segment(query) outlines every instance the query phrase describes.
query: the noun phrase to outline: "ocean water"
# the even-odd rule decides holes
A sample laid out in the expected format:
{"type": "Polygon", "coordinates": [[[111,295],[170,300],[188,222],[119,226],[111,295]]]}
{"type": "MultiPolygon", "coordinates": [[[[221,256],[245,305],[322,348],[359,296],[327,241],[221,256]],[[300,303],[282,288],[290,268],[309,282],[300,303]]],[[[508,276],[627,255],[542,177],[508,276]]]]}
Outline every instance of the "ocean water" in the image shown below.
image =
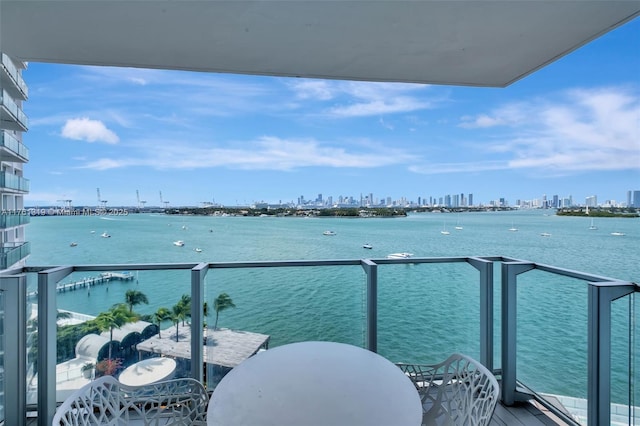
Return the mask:
{"type": "MultiPolygon", "coordinates": [[[[551,210],[526,211],[447,214],[432,213],[412,214],[405,218],[368,219],[168,216],[160,214],[133,214],[126,216],[33,217],[26,236],[31,243],[29,266],[99,264],[230,262],[272,260],[383,258],[391,252],[412,252],[416,257],[505,256],[622,280],[640,282],[640,219],[605,218],[595,219],[596,230],[588,230],[591,219],[555,216],[551,210]],[[335,230],[336,236],[323,236],[324,230],[335,230]],[[172,244],[179,239],[185,242],[182,248],[172,244]],[[363,249],[364,242],[373,245],[371,250],[363,249]],[[613,232],[625,232],[625,236],[611,236],[613,232]],[[99,237],[106,231],[112,238],[99,237]],[[446,227],[450,235],[439,233],[446,227]],[[515,225],[517,232],[507,230],[515,225]]],[[[329,340],[364,345],[366,276],[359,266],[341,267],[311,267],[231,269],[210,271],[206,279],[205,298],[210,304],[221,291],[229,293],[237,307],[220,313],[219,326],[270,334],[272,346],[303,340],[329,340]]],[[[446,264],[392,265],[379,266],[378,333],[379,353],[394,361],[438,362],[455,350],[479,357],[479,303],[477,271],[465,263],[446,264]]],[[[584,282],[533,270],[518,278],[518,378],[536,391],[586,397],[587,286],[584,282]]],[[[94,315],[124,300],[124,293],[131,287],[146,293],[150,304],[135,306],[136,313],[151,314],[161,307],[172,307],[182,295],[190,291],[189,269],[164,271],[132,271],[137,279],[58,294],[58,308],[94,315]]],[[[628,402],[631,379],[640,390],[640,379],[630,376],[629,351],[638,352],[639,332],[631,327],[638,318],[638,302],[627,297],[614,303],[613,391],[616,402],[628,402]]],[[[499,271],[497,267],[495,296],[495,357],[499,367],[500,345],[499,271]]],[[[99,273],[75,273],[61,282],[68,282],[99,273]]]]}

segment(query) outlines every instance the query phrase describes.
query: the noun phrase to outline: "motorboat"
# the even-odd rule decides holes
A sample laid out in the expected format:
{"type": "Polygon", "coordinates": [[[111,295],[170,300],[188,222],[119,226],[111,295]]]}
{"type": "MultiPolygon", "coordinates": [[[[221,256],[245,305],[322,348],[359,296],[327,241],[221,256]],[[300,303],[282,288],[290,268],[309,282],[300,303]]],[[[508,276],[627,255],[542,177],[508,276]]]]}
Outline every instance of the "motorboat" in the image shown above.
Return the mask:
{"type": "Polygon", "coordinates": [[[597,230],[598,228],[594,224],[593,217],[591,220],[591,223],[588,229],[591,230],[597,230]]]}
{"type": "Polygon", "coordinates": [[[78,244],[75,242],[71,242],[70,245],[70,247],[76,247],[78,244]]]}
{"type": "Polygon", "coordinates": [[[363,246],[362,247],[366,249],[372,249],[373,247],[372,245],[367,243],[368,244],[363,244],[363,246]]]}
{"type": "Polygon", "coordinates": [[[621,232],[617,232],[618,231],[614,232],[611,232],[611,235],[614,236],[625,236],[625,233],[621,232]]]}
{"type": "Polygon", "coordinates": [[[411,253],[406,252],[402,252],[400,253],[393,253],[386,256],[389,259],[404,259],[413,257],[413,254],[411,253]]]}
{"type": "Polygon", "coordinates": [[[106,231],[102,233],[101,236],[101,237],[105,238],[109,238],[111,237],[110,234],[109,235],[106,231]]]}
{"type": "Polygon", "coordinates": [[[198,248],[195,248],[194,251],[198,253],[202,252],[202,249],[198,248]]]}
{"type": "Polygon", "coordinates": [[[173,242],[174,245],[180,247],[184,246],[184,242],[182,240],[178,240],[173,242]]]}
{"type": "Polygon", "coordinates": [[[336,232],[329,230],[323,232],[323,235],[328,236],[335,236],[336,234],[336,232]]]}
{"type": "Polygon", "coordinates": [[[550,233],[544,232],[540,234],[540,236],[545,237],[550,237],[551,235],[550,233]]]}

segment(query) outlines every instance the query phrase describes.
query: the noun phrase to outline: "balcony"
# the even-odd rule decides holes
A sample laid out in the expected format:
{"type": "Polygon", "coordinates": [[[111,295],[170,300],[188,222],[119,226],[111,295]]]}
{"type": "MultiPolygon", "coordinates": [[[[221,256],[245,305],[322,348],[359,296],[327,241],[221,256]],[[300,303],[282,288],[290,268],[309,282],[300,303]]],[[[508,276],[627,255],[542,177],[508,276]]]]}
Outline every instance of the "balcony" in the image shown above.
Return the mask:
{"type": "Polygon", "coordinates": [[[12,98],[7,90],[3,89],[0,93],[0,128],[19,131],[28,131],[28,119],[16,102],[12,98]]]}
{"type": "Polygon", "coordinates": [[[0,188],[3,192],[7,192],[7,190],[10,190],[22,193],[28,193],[30,189],[30,184],[29,180],[17,175],[7,172],[0,172],[0,188]]]}
{"type": "Polygon", "coordinates": [[[0,230],[24,225],[30,223],[30,217],[27,211],[6,211],[0,212],[0,230]]]}
{"type": "Polygon", "coordinates": [[[23,243],[3,243],[0,247],[1,250],[0,255],[0,268],[4,269],[9,268],[28,256],[31,253],[30,248],[30,242],[25,242],[23,243]]]}
{"type": "Polygon", "coordinates": [[[16,139],[10,132],[2,130],[4,131],[0,131],[0,150],[2,153],[3,160],[7,161],[25,163],[29,161],[29,151],[27,147],[16,139]]]}
{"type": "MultiPolygon", "coordinates": [[[[628,424],[640,417],[637,405],[640,379],[634,368],[638,337],[638,285],[530,262],[500,257],[448,258],[370,259],[173,264],[85,265],[54,267],[27,267],[6,272],[0,279],[10,300],[19,300],[18,306],[35,306],[31,309],[4,310],[6,323],[27,324],[38,318],[38,345],[17,330],[6,330],[8,342],[20,350],[17,359],[30,358],[27,368],[6,368],[6,382],[27,383],[28,404],[37,404],[40,424],[51,424],[47,416],[64,397],[64,385],[80,387],[82,380],[74,383],[60,371],[60,362],[74,356],[74,346],[58,339],[58,363],[51,352],[56,350],[56,312],[60,308],[94,317],[122,300],[125,289],[136,289],[149,294],[162,294],[162,303],[174,303],[184,295],[190,296],[189,342],[202,342],[208,329],[201,307],[223,291],[233,296],[237,308],[220,313],[221,326],[242,332],[269,334],[271,346],[307,340],[329,340],[357,345],[376,352],[394,362],[436,362],[452,352],[465,352],[485,364],[500,379],[502,406],[496,414],[507,425],[514,405],[533,404],[565,424],[628,424]],[[134,270],[122,278],[104,272],[134,270]],[[35,381],[35,363],[40,379],[35,381]]],[[[178,356],[178,375],[194,377],[211,389],[231,367],[204,362],[204,346],[190,343],[189,354],[178,356]]],[[[114,341],[113,351],[125,363],[139,358],[134,348],[114,341]]],[[[165,321],[159,338],[167,340],[181,325],[165,321]]],[[[13,407],[12,396],[7,394],[6,407],[13,407]]],[[[149,315],[159,308],[157,304],[146,309],[149,315]]]]}
{"type": "Polygon", "coordinates": [[[0,71],[0,80],[2,83],[1,87],[7,89],[14,98],[18,98],[22,100],[28,100],[28,87],[12,61],[6,54],[2,53],[2,57],[0,71]]]}

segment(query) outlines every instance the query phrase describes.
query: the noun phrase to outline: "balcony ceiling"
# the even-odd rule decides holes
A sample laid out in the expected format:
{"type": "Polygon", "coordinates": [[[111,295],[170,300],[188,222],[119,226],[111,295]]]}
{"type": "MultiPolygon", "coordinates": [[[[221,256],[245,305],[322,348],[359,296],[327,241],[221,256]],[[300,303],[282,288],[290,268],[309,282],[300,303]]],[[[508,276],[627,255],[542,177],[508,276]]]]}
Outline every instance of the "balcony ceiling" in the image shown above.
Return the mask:
{"type": "Polygon", "coordinates": [[[240,1],[136,0],[0,0],[0,50],[25,61],[171,69],[232,73],[380,81],[392,81],[502,87],[514,82],[640,14],[640,0],[517,1],[357,0],[240,1]]]}

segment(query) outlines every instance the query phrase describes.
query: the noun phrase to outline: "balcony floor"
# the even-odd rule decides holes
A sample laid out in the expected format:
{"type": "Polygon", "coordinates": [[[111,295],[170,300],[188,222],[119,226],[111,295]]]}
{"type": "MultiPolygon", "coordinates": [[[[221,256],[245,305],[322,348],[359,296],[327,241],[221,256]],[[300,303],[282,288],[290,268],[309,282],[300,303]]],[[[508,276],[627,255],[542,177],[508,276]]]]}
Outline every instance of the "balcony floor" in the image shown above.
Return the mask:
{"type": "Polygon", "coordinates": [[[497,406],[489,426],[515,426],[519,425],[530,426],[555,425],[569,425],[535,401],[530,402],[519,404],[515,406],[509,407],[503,405],[499,403],[497,406]]]}
{"type": "MultiPolygon", "coordinates": [[[[534,402],[531,403],[525,403],[512,407],[508,407],[498,404],[490,425],[491,426],[517,426],[521,425],[528,426],[569,425],[555,416],[543,407],[534,402]]],[[[28,417],[26,426],[37,426],[37,417],[28,417]]]]}

